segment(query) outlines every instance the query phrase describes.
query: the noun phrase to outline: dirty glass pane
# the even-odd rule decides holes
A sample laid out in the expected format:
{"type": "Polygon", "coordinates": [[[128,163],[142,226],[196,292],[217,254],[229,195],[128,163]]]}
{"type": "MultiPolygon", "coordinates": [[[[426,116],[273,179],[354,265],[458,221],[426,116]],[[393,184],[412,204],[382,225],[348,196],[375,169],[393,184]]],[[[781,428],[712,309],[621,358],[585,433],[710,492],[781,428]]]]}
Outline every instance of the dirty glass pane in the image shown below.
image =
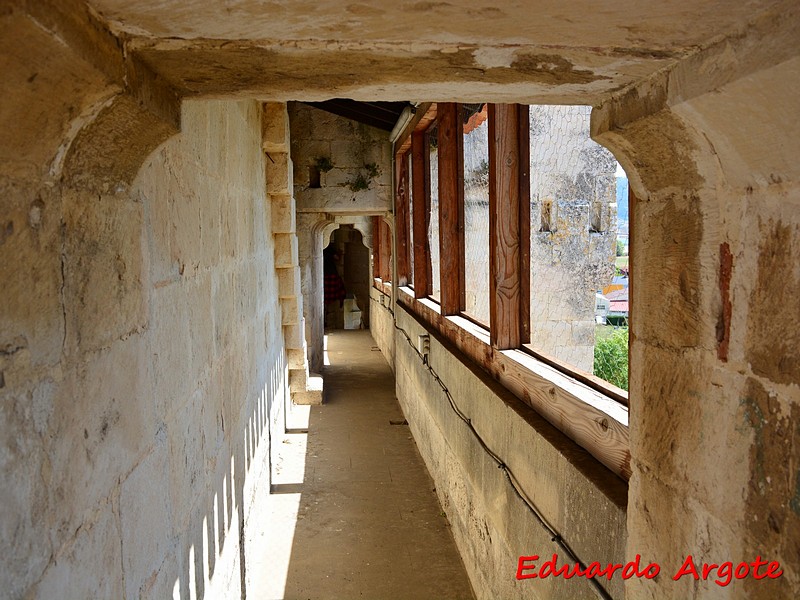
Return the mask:
{"type": "Polygon", "coordinates": [[[461,104],[463,130],[464,176],[465,261],[465,271],[466,313],[488,326],[490,318],[489,311],[489,176],[488,125],[487,104],[461,104]]]}
{"type": "Polygon", "coordinates": [[[408,152],[406,156],[407,163],[408,179],[409,218],[409,237],[408,241],[410,258],[409,271],[409,280],[408,285],[413,288],[414,274],[414,233],[413,184],[412,159],[412,153],[408,152]]]}
{"type": "Polygon", "coordinates": [[[627,280],[615,277],[617,240],[618,210],[616,176],[617,162],[610,152],[589,138],[590,106],[530,106],[531,259],[531,345],[538,350],[568,363],[586,372],[598,374],[620,387],[627,388],[627,280]],[[624,309],[625,319],[609,319],[608,296],[613,291],[626,298],[618,307],[624,309]],[[603,348],[609,338],[613,346],[604,354],[603,348]],[[611,371],[602,367],[613,361],[615,365],[611,371]],[[625,361],[617,360],[623,352],[625,361]]]}
{"type": "Polygon", "coordinates": [[[427,131],[427,141],[430,163],[430,187],[431,201],[430,220],[428,230],[432,278],[432,292],[431,297],[438,302],[440,301],[440,259],[439,236],[439,209],[438,186],[438,126],[434,125],[427,131]]]}

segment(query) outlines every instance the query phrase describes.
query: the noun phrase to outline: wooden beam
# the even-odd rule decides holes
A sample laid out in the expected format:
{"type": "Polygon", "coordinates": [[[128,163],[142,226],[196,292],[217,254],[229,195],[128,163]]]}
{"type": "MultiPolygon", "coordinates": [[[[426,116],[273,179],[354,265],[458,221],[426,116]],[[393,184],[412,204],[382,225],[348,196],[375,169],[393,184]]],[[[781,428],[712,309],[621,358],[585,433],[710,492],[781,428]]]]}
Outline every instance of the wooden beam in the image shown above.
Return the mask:
{"type": "Polygon", "coordinates": [[[521,316],[520,323],[520,343],[530,343],[530,304],[531,300],[530,263],[531,226],[530,219],[531,204],[530,195],[531,184],[530,171],[530,134],[529,105],[517,105],[519,158],[520,165],[519,174],[519,255],[520,262],[519,284],[522,291],[519,308],[521,316]]]}
{"type": "Polygon", "coordinates": [[[464,220],[463,179],[463,129],[460,116],[460,106],[456,103],[440,103],[437,107],[438,133],[438,182],[439,204],[440,284],[442,314],[452,315],[461,313],[465,308],[464,220]]]}
{"type": "Polygon", "coordinates": [[[406,286],[410,280],[410,227],[409,202],[410,186],[408,168],[408,153],[396,154],[395,166],[396,176],[395,209],[395,217],[397,264],[397,285],[406,286]]]}
{"type": "Polygon", "coordinates": [[[489,201],[489,251],[491,271],[490,280],[490,334],[493,347],[502,350],[520,347],[527,339],[529,316],[529,224],[528,159],[527,137],[528,127],[521,117],[527,117],[527,107],[513,104],[489,105],[489,176],[490,180],[489,201]]]}
{"type": "Polygon", "coordinates": [[[399,136],[395,142],[395,153],[402,153],[408,151],[411,147],[412,142],[411,137],[413,132],[418,132],[427,130],[436,119],[437,111],[437,103],[427,103],[419,105],[416,109],[415,115],[399,136]]]}
{"type": "Polygon", "coordinates": [[[426,138],[424,130],[414,131],[411,137],[412,167],[413,218],[414,270],[414,289],[416,297],[426,297],[432,293],[432,274],[430,258],[430,248],[428,234],[430,219],[431,202],[430,195],[430,157],[426,143],[426,138]]]}

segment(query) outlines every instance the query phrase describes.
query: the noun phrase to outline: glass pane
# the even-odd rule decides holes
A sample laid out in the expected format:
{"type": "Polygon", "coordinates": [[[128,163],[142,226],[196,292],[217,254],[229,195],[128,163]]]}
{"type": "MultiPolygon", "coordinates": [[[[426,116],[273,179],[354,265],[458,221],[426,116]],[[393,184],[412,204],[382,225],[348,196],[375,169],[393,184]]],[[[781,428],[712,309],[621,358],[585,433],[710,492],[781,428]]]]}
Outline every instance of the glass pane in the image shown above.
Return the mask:
{"type": "MultiPolygon", "coordinates": [[[[531,217],[531,345],[537,349],[589,373],[595,369],[595,342],[615,333],[601,316],[606,303],[604,296],[614,279],[617,240],[616,161],[610,152],[589,138],[590,106],[530,106],[531,217]]],[[[615,348],[626,348],[626,330],[619,333],[615,348]]],[[[627,378],[627,359],[624,370],[627,378]]]]}
{"type": "Polygon", "coordinates": [[[410,278],[408,284],[409,286],[413,287],[414,275],[414,231],[413,188],[412,156],[412,152],[408,152],[407,155],[408,189],[409,209],[409,237],[408,242],[410,259],[409,272],[410,278]]]}
{"type": "Polygon", "coordinates": [[[466,313],[488,326],[490,320],[489,309],[489,182],[488,117],[486,104],[463,104],[462,108],[464,169],[465,268],[466,313]]]}
{"type": "Polygon", "coordinates": [[[438,126],[434,125],[427,131],[430,166],[430,186],[431,202],[430,219],[428,231],[428,237],[430,248],[430,254],[432,278],[432,292],[431,297],[440,302],[440,263],[439,232],[439,209],[438,186],[438,126]]]}

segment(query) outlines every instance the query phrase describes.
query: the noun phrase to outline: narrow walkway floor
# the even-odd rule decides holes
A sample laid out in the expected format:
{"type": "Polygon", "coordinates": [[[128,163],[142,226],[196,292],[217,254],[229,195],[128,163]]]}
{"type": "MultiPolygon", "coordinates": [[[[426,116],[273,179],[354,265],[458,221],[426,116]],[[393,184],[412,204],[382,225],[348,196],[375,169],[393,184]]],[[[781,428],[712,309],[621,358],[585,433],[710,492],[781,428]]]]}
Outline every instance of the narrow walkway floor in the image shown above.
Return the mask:
{"type": "MultiPolygon", "coordinates": [[[[291,495],[299,490],[299,501],[274,517],[287,518],[297,510],[283,597],[291,599],[367,598],[372,599],[441,599],[474,598],[467,576],[430,479],[395,397],[395,381],[391,371],[368,331],[335,331],[328,336],[325,381],[326,404],[311,409],[305,452],[305,467],[301,483],[276,483],[272,498],[279,497],[282,487],[291,495]]],[[[282,456],[304,436],[290,435],[284,441],[276,463],[274,481],[279,482],[289,469],[289,458],[282,456]]]]}

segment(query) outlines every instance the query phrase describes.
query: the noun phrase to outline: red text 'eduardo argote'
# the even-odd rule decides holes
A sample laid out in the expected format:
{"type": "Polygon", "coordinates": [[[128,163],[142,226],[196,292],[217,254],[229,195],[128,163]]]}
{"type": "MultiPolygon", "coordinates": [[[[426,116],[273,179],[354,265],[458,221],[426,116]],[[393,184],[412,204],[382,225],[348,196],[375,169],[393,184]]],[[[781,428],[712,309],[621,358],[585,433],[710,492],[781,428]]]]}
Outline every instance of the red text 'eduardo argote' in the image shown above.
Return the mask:
{"type": "MultiPolygon", "coordinates": [[[[539,555],[519,556],[516,574],[517,580],[556,577],[567,579],[582,577],[588,579],[606,577],[609,581],[618,573],[624,581],[633,577],[652,579],[661,572],[661,566],[655,562],[641,566],[641,557],[637,554],[633,560],[623,564],[608,564],[604,566],[594,561],[584,568],[579,564],[558,564],[558,555],[554,553],[550,559],[538,564],[539,555]]],[[[730,584],[733,579],[743,579],[750,577],[756,580],[779,578],[783,574],[778,561],[767,561],[758,556],[751,562],[741,562],[737,564],[727,561],[720,564],[712,563],[695,564],[692,555],[688,555],[671,578],[676,581],[685,576],[691,576],[696,580],[712,578],[717,585],[724,587],[730,584]]]]}

